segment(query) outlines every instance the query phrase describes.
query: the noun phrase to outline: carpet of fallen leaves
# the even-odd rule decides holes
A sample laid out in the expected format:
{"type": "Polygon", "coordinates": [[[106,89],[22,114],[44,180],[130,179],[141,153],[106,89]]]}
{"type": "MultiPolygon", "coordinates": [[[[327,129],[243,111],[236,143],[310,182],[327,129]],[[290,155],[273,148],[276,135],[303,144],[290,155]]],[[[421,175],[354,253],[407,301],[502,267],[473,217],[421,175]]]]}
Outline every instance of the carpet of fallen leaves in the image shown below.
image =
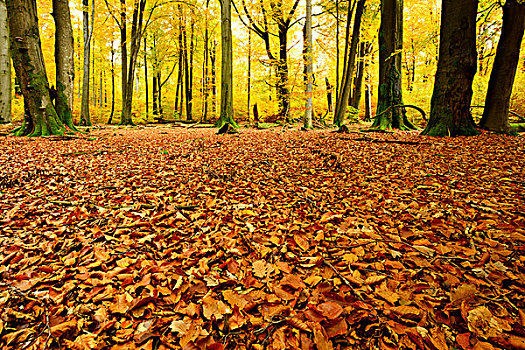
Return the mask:
{"type": "Polygon", "coordinates": [[[525,139],[484,134],[473,138],[438,139],[418,137],[416,133],[384,134],[339,134],[326,131],[245,130],[239,135],[217,136],[213,130],[164,128],[101,129],[77,140],[1,137],[0,147],[0,349],[320,349],[525,349],[525,139]]]}

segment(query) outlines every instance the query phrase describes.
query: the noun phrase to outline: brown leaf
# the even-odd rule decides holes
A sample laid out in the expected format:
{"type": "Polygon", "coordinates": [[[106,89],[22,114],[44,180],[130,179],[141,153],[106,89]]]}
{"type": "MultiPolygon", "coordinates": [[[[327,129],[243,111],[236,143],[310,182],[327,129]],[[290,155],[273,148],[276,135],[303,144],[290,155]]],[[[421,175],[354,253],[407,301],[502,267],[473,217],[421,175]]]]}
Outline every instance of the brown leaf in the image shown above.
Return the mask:
{"type": "Polygon", "coordinates": [[[314,324],[313,326],[314,340],[318,350],[333,350],[333,347],[331,343],[328,339],[326,332],[323,327],[319,324],[314,324]]]}
{"type": "Polygon", "coordinates": [[[316,309],[325,317],[329,319],[334,319],[338,317],[342,314],[343,310],[343,309],[339,304],[332,302],[327,302],[317,306],[316,309]]]}

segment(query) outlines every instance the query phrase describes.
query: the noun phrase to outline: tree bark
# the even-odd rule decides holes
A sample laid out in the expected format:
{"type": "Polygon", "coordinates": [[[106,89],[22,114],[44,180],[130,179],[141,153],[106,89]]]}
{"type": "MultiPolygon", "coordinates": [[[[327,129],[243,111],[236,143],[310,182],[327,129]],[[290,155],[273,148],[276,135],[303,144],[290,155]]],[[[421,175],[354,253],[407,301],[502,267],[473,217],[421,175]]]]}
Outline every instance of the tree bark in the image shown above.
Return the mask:
{"type": "Polygon", "coordinates": [[[77,130],[73,124],[72,111],[73,101],[74,75],[74,46],[73,31],[71,23],[71,17],[69,8],[69,4],[67,0],[53,0],[53,15],[56,29],[55,34],[55,53],[56,75],[56,89],[55,108],[59,117],[66,126],[73,130],[77,130]]]}
{"type": "Polygon", "coordinates": [[[312,4],[311,0],[306,0],[306,12],[304,50],[305,54],[305,62],[304,62],[306,70],[306,102],[304,119],[303,124],[303,128],[307,130],[312,128],[313,96],[313,50],[312,27],[312,4]]]}
{"type": "Polygon", "coordinates": [[[50,95],[50,89],[43,59],[38,23],[37,7],[36,0],[7,0],[7,14],[9,26],[11,55],[22,93],[24,97],[25,113],[23,125],[14,131],[16,136],[36,136],[59,135],[64,133],[65,129],[53,106],[50,95]]]}
{"type": "Polygon", "coordinates": [[[251,105],[251,70],[252,72],[251,65],[252,52],[251,41],[251,32],[252,31],[248,30],[248,65],[247,70],[248,68],[247,77],[247,120],[250,121],[250,117],[251,111],[250,113],[251,105]]]}
{"type": "Polygon", "coordinates": [[[351,104],[355,109],[359,110],[361,101],[363,86],[365,68],[365,64],[366,56],[368,55],[369,51],[370,44],[365,42],[361,42],[359,52],[359,60],[357,66],[357,71],[355,79],[354,88],[351,99],[351,104]]]}
{"type": "Polygon", "coordinates": [[[123,108],[120,125],[134,125],[133,123],[131,109],[132,111],[134,81],[137,59],[140,48],[140,44],[142,40],[142,34],[143,16],[145,8],[146,0],[135,0],[134,2],[132,22],[131,32],[130,53],[127,77],[125,89],[125,99],[123,102],[123,108]]]}
{"type": "Polygon", "coordinates": [[[90,43],[91,39],[91,31],[89,23],[89,4],[88,0],[83,0],[83,27],[84,49],[83,72],[82,90],[81,111],[81,119],[80,121],[81,125],[89,126],[93,125],[90,119],[89,104],[90,75],[90,55],[91,47],[90,43]]]}
{"type": "Polygon", "coordinates": [[[327,93],[327,97],[328,113],[332,113],[333,109],[333,86],[331,85],[328,77],[325,77],[325,81],[327,93]]]}
{"type": "Polygon", "coordinates": [[[441,20],[439,57],[431,105],[431,111],[429,121],[422,134],[433,136],[470,136],[478,134],[470,111],[470,107],[473,93],[472,84],[477,68],[476,35],[476,20],[478,4],[478,0],[443,0],[441,20]]]}
{"type": "Polygon", "coordinates": [[[231,17],[231,0],[222,0],[221,7],[221,40],[222,44],[221,81],[221,94],[220,117],[216,124],[220,131],[223,130],[225,125],[228,125],[224,132],[230,132],[235,131],[238,126],[234,120],[233,115],[233,59],[232,40],[231,17]]]}
{"type": "Polygon", "coordinates": [[[393,128],[402,130],[413,129],[415,128],[407,119],[405,108],[394,108],[393,106],[403,105],[402,88],[402,61],[403,39],[403,13],[404,5],[403,0],[382,0],[381,5],[381,23],[379,33],[379,79],[377,115],[382,115],[375,119],[372,127],[384,130],[393,128]],[[382,113],[389,109],[388,113],[382,113]]]}
{"type": "Polygon", "coordinates": [[[519,61],[521,43],[524,34],[525,14],[525,3],[519,3],[515,0],[507,0],[503,8],[503,26],[489,82],[485,103],[485,109],[480,124],[481,128],[499,133],[503,133],[508,134],[512,132],[508,118],[509,114],[510,102],[515,77],[519,61]]]}
{"type": "Polygon", "coordinates": [[[108,120],[108,124],[111,124],[114,115],[115,105],[115,60],[114,56],[115,56],[114,42],[112,39],[111,44],[111,81],[112,89],[111,106],[111,110],[110,115],[108,120]]]}
{"type": "Polygon", "coordinates": [[[11,67],[9,49],[9,32],[7,18],[7,11],[6,0],[0,0],[0,88],[0,124],[11,122],[11,96],[12,92],[11,83],[11,67]]]}
{"type": "Polygon", "coordinates": [[[145,92],[145,104],[146,120],[148,120],[149,116],[149,92],[148,75],[147,54],[147,35],[144,35],[144,51],[143,55],[144,63],[144,72],[145,92]]]}
{"type": "Polygon", "coordinates": [[[342,78],[342,87],[339,98],[338,97],[335,113],[335,121],[337,126],[341,127],[344,121],[350,97],[352,85],[352,80],[357,52],[357,48],[359,40],[362,16],[365,8],[365,0],[358,0],[356,7],[353,30],[350,49],[348,53],[347,61],[347,65],[342,78]]]}

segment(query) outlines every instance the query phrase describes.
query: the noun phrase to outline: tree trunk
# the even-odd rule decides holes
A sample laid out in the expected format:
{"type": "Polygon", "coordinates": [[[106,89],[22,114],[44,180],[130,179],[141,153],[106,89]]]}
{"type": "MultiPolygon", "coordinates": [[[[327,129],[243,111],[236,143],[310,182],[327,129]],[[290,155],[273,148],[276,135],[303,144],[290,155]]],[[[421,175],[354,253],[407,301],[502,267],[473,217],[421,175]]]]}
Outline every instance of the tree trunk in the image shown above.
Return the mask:
{"type": "Polygon", "coordinates": [[[212,97],[211,101],[212,113],[214,119],[216,117],[217,105],[217,89],[216,76],[217,78],[216,69],[216,54],[217,44],[216,40],[214,40],[210,53],[211,75],[211,83],[212,97]]]}
{"type": "Polygon", "coordinates": [[[343,125],[350,97],[352,85],[352,79],[355,66],[355,61],[357,53],[357,48],[359,40],[362,16],[365,8],[365,0],[359,0],[356,7],[353,30],[350,49],[348,53],[347,61],[347,65],[343,75],[342,86],[337,102],[335,113],[336,126],[340,127],[343,125]]]}
{"type": "Polygon", "coordinates": [[[130,53],[127,77],[124,106],[121,119],[121,125],[134,125],[133,123],[131,109],[132,111],[134,81],[137,59],[140,48],[140,44],[142,40],[142,31],[143,17],[146,1],[147,0],[135,0],[134,2],[132,23],[131,32],[130,53]]]}
{"type": "Polygon", "coordinates": [[[525,14],[525,3],[519,3],[515,0],[507,0],[503,8],[503,26],[491,74],[486,97],[484,112],[480,124],[481,128],[499,133],[511,134],[511,129],[508,120],[510,101],[519,59],[521,42],[524,34],[525,14]]]}
{"type": "Polygon", "coordinates": [[[112,39],[111,44],[111,76],[112,92],[111,105],[111,109],[110,116],[108,120],[108,124],[111,124],[113,118],[115,107],[115,62],[114,55],[115,57],[114,43],[112,39]]]}
{"type": "Polygon", "coordinates": [[[393,128],[403,130],[414,129],[414,127],[408,120],[406,116],[406,112],[404,108],[394,107],[403,105],[402,88],[402,61],[403,39],[403,13],[404,5],[403,0],[382,0],[381,5],[381,23],[379,33],[379,80],[377,114],[379,117],[375,119],[372,127],[384,130],[393,128]]]}
{"type": "Polygon", "coordinates": [[[11,122],[11,95],[12,91],[11,86],[11,67],[9,51],[9,32],[7,18],[7,13],[6,0],[0,0],[0,88],[0,124],[11,122]]]}
{"type": "Polygon", "coordinates": [[[92,125],[90,118],[89,106],[90,72],[90,54],[91,48],[90,41],[91,37],[90,34],[89,15],[88,11],[89,7],[89,3],[88,0],[83,0],[83,27],[84,49],[83,72],[82,90],[81,111],[81,118],[80,123],[81,125],[90,126],[92,125]]]}
{"type": "Polygon", "coordinates": [[[127,64],[128,60],[127,43],[127,21],[126,4],[126,0],[120,0],[120,24],[121,44],[120,42],[121,50],[121,89],[122,103],[121,120],[121,124],[126,121],[125,113],[126,89],[128,79],[127,72],[128,68],[127,64]]]}
{"type": "Polygon", "coordinates": [[[369,44],[361,41],[359,51],[359,60],[357,66],[357,71],[355,79],[354,88],[351,100],[351,104],[355,109],[359,110],[362,95],[364,75],[365,63],[365,58],[368,53],[368,48],[369,44]]]}
{"type": "Polygon", "coordinates": [[[443,0],[442,5],[439,58],[431,104],[431,110],[429,122],[422,134],[433,136],[470,136],[478,134],[470,111],[471,100],[473,94],[472,85],[477,68],[476,35],[476,20],[478,4],[478,0],[443,0]]]}
{"type": "Polygon", "coordinates": [[[18,136],[42,136],[63,134],[65,129],[53,106],[50,95],[50,89],[43,59],[39,32],[36,0],[7,0],[7,15],[9,25],[11,52],[14,67],[24,99],[25,113],[23,125],[14,132],[18,136]]]}
{"type": "Polygon", "coordinates": [[[248,30],[248,65],[247,70],[248,68],[247,77],[247,117],[248,121],[250,121],[250,117],[251,111],[250,113],[251,105],[251,70],[252,72],[251,65],[252,52],[251,41],[251,32],[252,31],[248,30]]]}
{"type": "Polygon", "coordinates": [[[148,120],[149,116],[149,94],[148,75],[147,54],[147,37],[148,36],[144,35],[144,51],[143,55],[144,63],[144,72],[145,92],[145,103],[146,117],[146,121],[148,120]]]}
{"type": "Polygon", "coordinates": [[[186,105],[187,119],[192,121],[193,117],[192,113],[193,111],[193,67],[194,47],[195,49],[194,42],[194,37],[195,25],[193,17],[191,17],[191,29],[189,51],[189,59],[187,59],[187,66],[186,68],[188,72],[187,80],[188,79],[186,95],[186,105]]]}
{"type": "Polygon", "coordinates": [[[304,44],[305,48],[305,62],[304,62],[306,70],[306,102],[304,119],[303,126],[304,129],[311,129],[312,127],[313,96],[313,50],[312,27],[312,4],[311,0],[306,0],[306,10],[305,33],[305,40],[304,44]]]}
{"type": "Polygon", "coordinates": [[[332,113],[333,109],[333,86],[331,85],[328,77],[326,77],[325,80],[326,87],[327,93],[327,99],[328,109],[328,113],[332,113]]]}
{"type": "Polygon", "coordinates": [[[233,115],[233,64],[232,41],[231,16],[231,0],[222,0],[221,7],[221,38],[222,42],[221,83],[221,94],[220,117],[216,124],[220,131],[223,130],[225,125],[227,125],[225,132],[234,132],[238,126],[234,120],[233,115]]]}
{"type": "Polygon", "coordinates": [[[71,113],[73,106],[73,88],[75,81],[74,48],[73,31],[71,24],[71,16],[69,10],[69,2],[66,0],[53,0],[53,17],[55,20],[55,53],[56,75],[56,90],[57,94],[55,100],[55,109],[59,117],[66,126],[73,130],[77,130],[73,124],[73,117],[71,113]]]}

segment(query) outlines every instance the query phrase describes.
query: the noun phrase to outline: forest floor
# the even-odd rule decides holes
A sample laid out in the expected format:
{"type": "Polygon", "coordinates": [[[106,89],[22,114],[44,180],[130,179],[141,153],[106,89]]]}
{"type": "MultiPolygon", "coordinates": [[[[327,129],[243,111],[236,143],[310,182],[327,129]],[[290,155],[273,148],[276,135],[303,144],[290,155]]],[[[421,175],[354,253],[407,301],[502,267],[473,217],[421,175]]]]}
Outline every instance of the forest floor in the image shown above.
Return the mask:
{"type": "Polygon", "coordinates": [[[340,134],[327,131],[302,132],[294,129],[242,130],[240,134],[220,136],[210,129],[149,128],[99,129],[75,139],[0,137],[0,349],[389,349],[525,349],[525,138],[485,134],[469,138],[430,138],[411,133],[381,134],[340,134]]]}

